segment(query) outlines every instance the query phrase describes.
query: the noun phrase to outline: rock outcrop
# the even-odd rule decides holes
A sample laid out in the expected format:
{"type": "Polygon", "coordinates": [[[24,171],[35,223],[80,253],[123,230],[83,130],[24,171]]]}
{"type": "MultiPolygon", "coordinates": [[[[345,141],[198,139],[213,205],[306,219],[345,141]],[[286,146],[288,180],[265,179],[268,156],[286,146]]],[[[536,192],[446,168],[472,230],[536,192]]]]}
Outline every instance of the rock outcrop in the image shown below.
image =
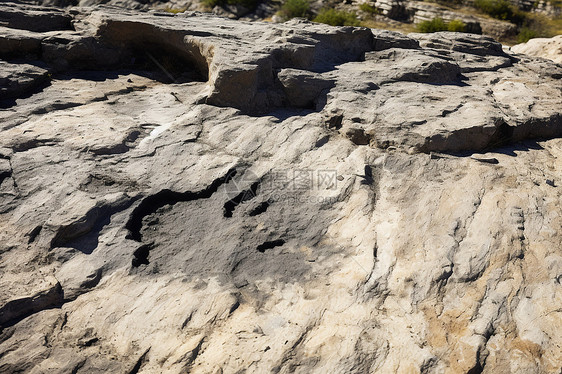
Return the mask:
{"type": "Polygon", "coordinates": [[[537,1],[525,0],[510,0],[511,4],[521,10],[531,12],[542,14],[553,17],[558,17],[561,13],[561,9],[560,4],[554,1],[542,0],[537,1]]]}
{"type": "Polygon", "coordinates": [[[10,5],[0,8],[1,105],[0,140],[0,372],[59,373],[189,373],[465,372],[559,373],[561,369],[562,195],[562,67],[547,60],[504,51],[495,40],[479,35],[447,33],[402,35],[394,32],[347,27],[337,28],[296,20],[281,24],[249,23],[198,14],[141,13],[107,8],[57,10],[10,5]],[[38,18],[41,22],[14,23],[18,17],[38,18]]]}
{"type": "MultiPolygon", "coordinates": [[[[371,3],[380,10],[381,14],[391,19],[416,24],[425,21],[430,21],[434,19],[439,18],[447,22],[458,20],[462,21],[465,25],[465,31],[470,33],[483,34],[490,36],[496,39],[502,39],[511,38],[517,34],[517,26],[507,21],[503,21],[483,16],[478,12],[474,12],[470,7],[466,7],[459,9],[454,9],[439,4],[421,1],[391,0],[377,0],[371,3]]],[[[363,3],[365,0],[357,0],[358,3],[363,3]]]]}
{"type": "Polygon", "coordinates": [[[562,64],[562,34],[551,38],[537,38],[529,40],[528,42],[519,44],[511,47],[511,51],[537,57],[541,57],[549,59],[559,64],[562,64]]]}

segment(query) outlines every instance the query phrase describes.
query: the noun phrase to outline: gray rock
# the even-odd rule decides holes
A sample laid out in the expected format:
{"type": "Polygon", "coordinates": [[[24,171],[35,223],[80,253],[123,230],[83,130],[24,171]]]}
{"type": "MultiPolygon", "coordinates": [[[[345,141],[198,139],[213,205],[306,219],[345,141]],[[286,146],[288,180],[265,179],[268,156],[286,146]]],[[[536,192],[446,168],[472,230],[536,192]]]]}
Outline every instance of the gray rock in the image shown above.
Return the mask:
{"type": "Polygon", "coordinates": [[[562,274],[560,201],[562,170],[561,67],[550,61],[505,51],[489,37],[447,33],[406,35],[362,28],[335,28],[298,20],[281,24],[251,23],[189,12],[177,15],[119,10],[105,7],[59,10],[14,6],[1,8],[10,13],[70,15],[74,29],[39,32],[0,28],[3,107],[0,117],[0,372],[59,373],[221,373],[455,372],[560,372],[560,281],[562,274]],[[26,39],[26,52],[13,59],[14,43],[26,39]]]}
{"type": "Polygon", "coordinates": [[[298,108],[314,108],[317,100],[324,90],[327,93],[334,85],[334,82],[324,78],[320,75],[304,71],[293,69],[283,69],[277,74],[277,78],[282,86],[289,105],[298,108]]]}
{"type": "Polygon", "coordinates": [[[27,64],[11,64],[4,61],[0,61],[1,70],[0,71],[0,100],[10,98],[21,96],[48,82],[48,70],[38,66],[27,64]]]}
{"type": "Polygon", "coordinates": [[[14,58],[23,57],[25,58],[36,57],[40,54],[41,48],[41,40],[44,36],[40,33],[36,33],[2,27],[2,36],[0,39],[0,53],[6,58],[14,58]]]}
{"type": "Polygon", "coordinates": [[[71,22],[72,18],[70,15],[55,8],[45,8],[29,6],[17,6],[8,4],[0,5],[0,26],[16,29],[27,30],[38,32],[42,32],[60,30],[72,30],[71,22]]]}
{"type": "Polygon", "coordinates": [[[414,39],[407,37],[400,33],[386,30],[372,30],[375,37],[375,41],[373,49],[374,51],[378,51],[392,48],[413,49],[417,49],[420,47],[418,41],[414,39]]]}

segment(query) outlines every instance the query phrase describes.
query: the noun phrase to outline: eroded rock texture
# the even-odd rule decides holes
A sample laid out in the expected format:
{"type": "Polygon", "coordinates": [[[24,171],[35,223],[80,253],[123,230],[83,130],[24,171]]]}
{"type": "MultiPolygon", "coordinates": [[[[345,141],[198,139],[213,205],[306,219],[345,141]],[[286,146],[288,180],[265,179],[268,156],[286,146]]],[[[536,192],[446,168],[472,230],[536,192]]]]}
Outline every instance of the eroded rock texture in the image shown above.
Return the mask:
{"type": "Polygon", "coordinates": [[[517,53],[523,53],[528,55],[546,58],[550,59],[562,65],[562,35],[559,35],[552,38],[538,38],[532,39],[525,43],[522,43],[512,47],[511,50],[517,53]]]}
{"type": "Polygon", "coordinates": [[[391,373],[559,373],[562,365],[562,231],[562,116],[562,67],[546,60],[505,53],[499,44],[486,37],[461,34],[408,35],[357,28],[335,28],[298,21],[275,25],[237,22],[195,14],[175,16],[97,8],[61,12],[39,8],[23,10],[4,6],[0,42],[2,97],[0,152],[0,372],[59,373],[241,373],[391,373]]]}

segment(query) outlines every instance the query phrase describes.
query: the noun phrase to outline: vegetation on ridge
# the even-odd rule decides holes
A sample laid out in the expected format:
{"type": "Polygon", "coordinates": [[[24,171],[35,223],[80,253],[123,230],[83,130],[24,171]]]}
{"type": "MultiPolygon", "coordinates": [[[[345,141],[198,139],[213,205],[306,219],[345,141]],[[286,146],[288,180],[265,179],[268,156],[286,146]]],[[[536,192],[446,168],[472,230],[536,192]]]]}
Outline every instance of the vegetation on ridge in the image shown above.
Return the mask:
{"type": "Polygon", "coordinates": [[[519,26],[524,22],[525,18],[525,14],[521,11],[516,8],[512,5],[506,0],[474,0],[474,7],[479,10],[497,19],[509,21],[519,26]]]}
{"type": "Polygon", "coordinates": [[[306,18],[315,22],[328,24],[334,26],[360,26],[360,22],[355,13],[348,12],[337,10],[333,8],[322,8],[314,18],[312,13],[309,0],[286,0],[278,13],[282,18],[286,20],[297,17],[306,18]]]}
{"type": "Polygon", "coordinates": [[[382,12],[377,7],[373,6],[368,3],[363,3],[359,5],[359,9],[364,12],[371,14],[379,14],[382,12]]]}
{"type": "Polygon", "coordinates": [[[312,14],[310,8],[310,4],[308,0],[287,0],[282,6],[279,14],[285,19],[289,19],[297,17],[304,18],[310,18],[312,14]]]}
{"type": "Polygon", "coordinates": [[[441,18],[435,18],[430,21],[422,21],[417,25],[417,29],[419,32],[428,33],[443,31],[464,32],[467,26],[462,21],[457,19],[452,21],[448,23],[444,22],[441,18]]]}
{"type": "Polygon", "coordinates": [[[360,22],[357,18],[356,14],[348,12],[336,10],[333,8],[323,8],[313,20],[315,22],[322,23],[334,26],[360,26],[360,22]]]}
{"type": "MultiPolygon", "coordinates": [[[[379,16],[382,10],[375,6],[373,2],[366,2],[356,5],[357,14],[353,11],[351,6],[334,6],[335,2],[330,2],[330,7],[323,8],[317,14],[311,5],[311,0],[285,0],[277,14],[286,20],[296,17],[305,18],[312,21],[337,26],[359,26],[379,28],[387,28],[404,32],[436,32],[441,31],[464,32],[474,32],[474,28],[467,24],[461,19],[455,19],[448,22],[440,18],[435,18],[431,20],[422,22],[416,26],[411,23],[399,22],[388,24],[383,21],[385,17],[379,16]]],[[[467,8],[464,0],[427,0],[431,2],[436,2],[451,11],[462,14],[472,15],[476,12],[481,14],[480,18],[490,17],[515,24],[517,28],[516,34],[504,35],[502,41],[509,44],[525,42],[532,38],[539,37],[550,37],[562,33],[562,17],[551,18],[537,13],[521,11],[507,0],[474,0],[473,7],[467,8]]],[[[206,2],[256,2],[260,0],[202,0],[206,2]]]]}

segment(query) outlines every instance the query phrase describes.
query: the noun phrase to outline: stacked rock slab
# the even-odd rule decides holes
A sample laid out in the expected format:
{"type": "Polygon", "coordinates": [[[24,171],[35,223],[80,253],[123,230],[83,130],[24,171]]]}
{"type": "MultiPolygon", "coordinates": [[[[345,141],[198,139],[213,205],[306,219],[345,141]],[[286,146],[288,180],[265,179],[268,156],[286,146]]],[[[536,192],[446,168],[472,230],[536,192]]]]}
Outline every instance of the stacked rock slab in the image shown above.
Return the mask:
{"type": "Polygon", "coordinates": [[[297,20],[281,24],[247,23],[193,13],[176,15],[97,8],[73,8],[64,12],[48,8],[26,8],[13,5],[0,7],[1,106],[0,145],[0,372],[59,373],[185,373],[485,372],[560,373],[561,364],[562,200],[562,66],[546,60],[505,52],[497,41],[478,35],[448,33],[404,35],[392,32],[349,27],[337,28],[297,20]],[[10,20],[26,16],[31,21],[15,24],[10,20]]]}

